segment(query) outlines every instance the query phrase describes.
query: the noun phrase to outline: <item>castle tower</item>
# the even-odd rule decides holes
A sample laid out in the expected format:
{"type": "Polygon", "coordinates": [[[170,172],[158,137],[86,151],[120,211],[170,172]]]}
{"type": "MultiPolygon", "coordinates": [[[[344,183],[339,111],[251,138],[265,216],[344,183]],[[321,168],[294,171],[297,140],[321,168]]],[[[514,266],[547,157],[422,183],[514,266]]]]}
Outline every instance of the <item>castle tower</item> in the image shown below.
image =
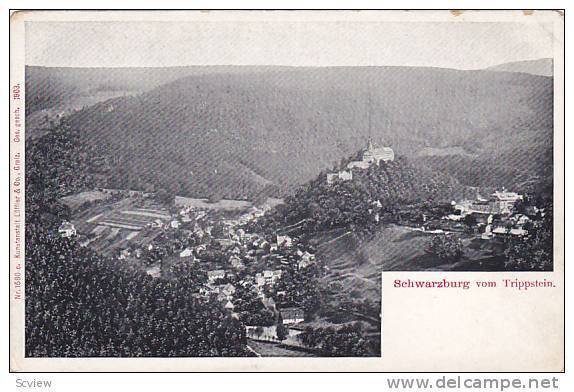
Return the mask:
{"type": "Polygon", "coordinates": [[[372,151],[374,149],[373,146],[371,137],[369,135],[367,149],[368,151],[372,151]]]}

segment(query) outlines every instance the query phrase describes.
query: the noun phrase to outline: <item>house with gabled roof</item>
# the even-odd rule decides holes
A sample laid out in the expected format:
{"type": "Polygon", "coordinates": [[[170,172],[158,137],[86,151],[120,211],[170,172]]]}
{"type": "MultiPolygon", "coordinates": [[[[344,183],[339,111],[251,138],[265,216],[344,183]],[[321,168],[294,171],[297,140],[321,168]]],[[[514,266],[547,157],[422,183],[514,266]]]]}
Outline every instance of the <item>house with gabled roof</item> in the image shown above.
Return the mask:
{"type": "Polygon", "coordinates": [[[284,308],[280,309],[280,312],[283,320],[283,324],[295,324],[304,321],[304,313],[303,309],[296,307],[287,307],[289,308],[284,308]]]}
{"type": "Polygon", "coordinates": [[[291,247],[293,243],[293,239],[290,236],[286,235],[277,235],[276,240],[277,238],[276,244],[277,242],[278,247],[291,247]]]}
{"type": "Polygon", "coordinates": [[[207,272],[207,275],[209,283],[212,283],[219,279],[224,279],[226,276],[226,271],[221,269],[217,270],[212,270],[207,272]]]}
{"type": "Polygon", "coordinates": [[[59,226],[58,231],[58,232],[62,238],[68,238],[76,235],[76,230],[73,224],[67,221],[63,221],[61,225],[59,226]]]}

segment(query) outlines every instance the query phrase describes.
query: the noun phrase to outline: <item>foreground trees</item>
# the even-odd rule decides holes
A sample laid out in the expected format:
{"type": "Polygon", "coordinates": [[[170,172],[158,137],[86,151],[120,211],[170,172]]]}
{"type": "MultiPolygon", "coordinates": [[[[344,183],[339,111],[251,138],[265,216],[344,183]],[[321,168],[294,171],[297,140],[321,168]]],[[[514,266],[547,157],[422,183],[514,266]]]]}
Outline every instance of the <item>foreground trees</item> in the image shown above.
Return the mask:
{"type": "Polygon", "coordinates": [[[426,252],[434,256],[444,263],[452,263],[457,261],[463,256],[463,245],[460,239],[453,235],[435,235],[437,236],[432,236],[427,245],[426,252]]]}
{"type": "Polygon", "coordinates": [[[315,328],[307,327],[299,336],[303,344],[320,352],[321,356],[338,357],[344,357],[365,356],[369,354],[370,350],[368,341],[364,336],[363,328],[361,323],[353,323],[355,324],[346,325],[337,329],[331,327],[323,328],[315,328]]]}
{"type": "Polygon", "coordinates": [[[154,356],[241,356],[246,355],[244,348],[246,339],[243,326],[226,312],[217,301],[202,299],[195,295],[197,281],[186,277],[179,276],[172,280],[154,279],[142,272],[130,270],[112,260],[106,259],[86,249],[80,248],[74,240],[57,238],[44,230],[35,227],[27,233],[26,316],[26,355],[33,357],[154,356]]]}
{"type": "Polygon", "coordinates": [[[199,286],[206,281],[205,272],[196,264],[177,263],[169,272],[166,278],[154,279],[142,271],[131,268],[115,260],[103,257],[88,249],[80,247],[73,238],[60,238],[57,232],[58,224],[70,214],[57,200],[64,195],[88,189],[94,185],[96,174],[93,164],[95,152],[85,147],[73,131],[65,127],[56,129],[37,139],[27,142],[26,223],[26,290],[25,349],[27,357],[147,357],[200,356],[243,356],[250,355],[245,348],[246,343],[245,330],[240,321],[234,318],[215,300],[202,298],[197,294],[199,286]]]}
{"type": "Polygon", "coordinates": [[[509,270],[519,270],[550,271],[553,267],[553,207],[551,203],[544,208],[544,215],[540,221],[528,224],[526,227],[528,234],[522,237],[507,239],[505,253],[506,258],[505,267],[509,270]]]}

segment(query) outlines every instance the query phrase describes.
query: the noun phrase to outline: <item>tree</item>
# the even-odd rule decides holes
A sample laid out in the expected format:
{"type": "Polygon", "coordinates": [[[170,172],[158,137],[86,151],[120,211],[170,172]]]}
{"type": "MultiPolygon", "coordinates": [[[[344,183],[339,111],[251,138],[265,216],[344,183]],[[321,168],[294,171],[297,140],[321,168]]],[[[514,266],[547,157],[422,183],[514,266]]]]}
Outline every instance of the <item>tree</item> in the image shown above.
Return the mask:
{"type": "Polygon", "coordinates": [[[315,348],[324,356],[341,357],[355,357],[372,355],[373,354],[363,330],[361,323],[355,323],[350,325],[346,325],[337,329],[332,327],[322,328],[316,328],[308,327],[298,336],[302,343],[308,347],[315,348]]]}
{"type": "Polygon", "coordinates": [[[283,323],[283,319],[280,311],[277,320],[276,332],[278,340],[282,341],[286,339],[288,334],[288,330],[287,329],[283,323]]]}
{"type": "Polygon", "coordinates": [[[461,241],[458,237],[451,235],[445,235],[443,234],[434,236],[430,239],[427,245],[426,252],[438,258],[440,261],[452,263],[458,261],[462,256],[464,252],[463,249],[463,245],[461,241]]]}
{"type": "Polygon", "coordinates": [[[467,214],[464,218],[463,220],[464,224],[468,226],[469,227],[473,227],[477,224],[477,220],[475,215],[473,214],[467,214]]]}
{"type": "Polygon", "coordinates": [[[305,319],[308,321],[312,320],[315,314],[320,310],[322,302],[322,298],[321,293],[316,285],[316,281],[312,280],[308,284],[304,285],[305,289],[303,295],[303,299],[302,304],[305,315],[305,319]]]}
{"type": "Polygon", "coordinates": [[[524,237],[510,238],[506,241],[506,246],[505,253],[506,259],[505,266],[507,270],[532,271],[548,271],[553,269],[553,221],[552,204],[544,208],[545,212],[543,219],[524,227],[528,233],[524,237]]]}
{"type": "Polygon", "coordinates": [[[512,208],[512,213],[515,214],[524,214],[526,211],[527,207],[531,205],[530,198],[528,195],[524,195],[522,199],[516,201],[516,202],[512,208]]]}
{"type": "Polygon", "coordinates": [[[263,327],[261,326],[257,326],[254,331],[256,336],[259,337],[261,337],[263,335],[264,331],[263,327]]]}
{"type": "Polygon", "coordinates": [[[186,260],[179,260],[171,266],[169,271],[170,273],[170,277],[177,283],[189,290],[196,291],[204,284],[207,282],[207,273],[202,268],[198,262],[190,262],[186,260]]]}
{"type": "Polygon", "coordinates": [[[168,205],[174,204],[175,200],[175,196],[164,189],[162,188],[161,188],[157,190],[155,194],[155,198],[159,201],[168,205]]]}

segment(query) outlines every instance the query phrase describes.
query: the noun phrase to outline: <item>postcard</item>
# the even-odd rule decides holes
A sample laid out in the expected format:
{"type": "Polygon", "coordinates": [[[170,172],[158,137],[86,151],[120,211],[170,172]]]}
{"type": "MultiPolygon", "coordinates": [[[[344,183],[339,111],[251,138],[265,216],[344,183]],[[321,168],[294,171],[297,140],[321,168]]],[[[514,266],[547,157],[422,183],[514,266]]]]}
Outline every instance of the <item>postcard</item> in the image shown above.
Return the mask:
{"type": "Polygon", "coordinates": [[[25,11],[14,11],[11,18],[10,241],[11,370],[16,371],[350,371],[564,371],[564,17],[562,11],[429,11],[166,11],[25,11]]]}

